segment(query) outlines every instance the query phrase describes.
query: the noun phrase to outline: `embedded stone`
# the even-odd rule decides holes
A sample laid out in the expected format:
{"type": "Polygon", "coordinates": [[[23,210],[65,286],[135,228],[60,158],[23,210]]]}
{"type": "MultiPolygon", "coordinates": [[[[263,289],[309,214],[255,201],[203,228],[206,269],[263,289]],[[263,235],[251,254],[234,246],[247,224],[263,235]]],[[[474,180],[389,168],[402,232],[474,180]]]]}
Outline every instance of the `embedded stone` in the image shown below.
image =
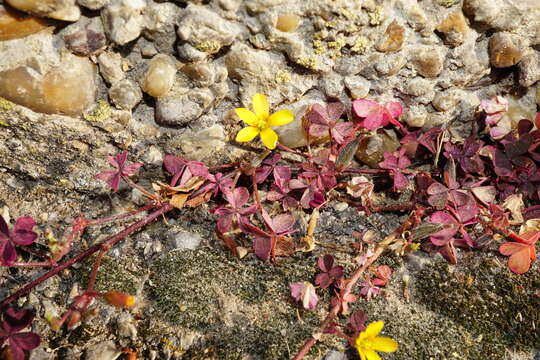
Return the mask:
{"type": "Polygon", "coordinates": [[[407,113],[405,117],[405,122],[411,127],[416,127],[420,128],[424,126],[425,123],[428,116],[427,111],[424,106],[413,105],[408,108],[407,113]]]}
{"type": "Polygon", "coordinates": [[[236,37],[239,32],[238,28],[235,24],[224,19],[214,12],[210,10],[205,6],[189,4],[185,10],[181,12],[181,16],[178,20],[178,26],[177,33],[179,38],[204,53],[210,54],[217,53],[223,46],[230,45],[236,37]]]}
{"type": "Polygon", "coordinates": [[[105,48],[107,44],[102,23],[99,18],[87,19],[89,18],[83,18],[77,22],[66,27],[61,33],[67,48],[71,50],[74,54],[82,56],[90,56],[99,53],[105,48]]]}
{"type": "Polygon", "coordinates": [[[401,145],[394,130],[380,130],[375,134],[365,137],[361,140],[357,151],[355,155],[356,159],[365,164],[371,167],[376,168],[383,159],[384,155],[384,152],[392,152],[397,150],[401,145]]]}
{"type": "Polygon", "coordinates": [[[156,55],[150,62],[141,82],[143,91],[153,97],[161,97],[168,93],[173,86],[177,69],[172,59],[166,55],[156,55]]]}
{"type": "Polygon", "coordinates": [[[466,19],[461,10],[455,12],[450,14],[437,26],[436,30],[444,35],[444,41],[446,44],[454,47],[462,44],[465,38],[466,33],[470,30],[466,19]]]}
{"type": "Polygon", "coordinates": [[[225,146],[225,132],[224,127],[218,124],[215,124],[207,128],[197,131],[188,130],[171,141],[169,145],[176,149],[179,148],[187,159],[200,160],[208,158],[209,159],[215,157],[216,153],[222,150],[225,146]]]}
{"type": "Polygon", "coordinates": [[[19,10],[43,17],[47,17],[59,20],[68,21],[76,21],[80,18],[81,14],[79,7],[75,4],[75,0],[6,0],[7,3],[13,7],[19,10]]]}
{"type": "Polygon", "coordinates": [[[78,4],[92,10],[99,10],[110,2],[110,0],[78,0],[78,4]]]}
{"type": "Polygon", "coordinates": [[[99,69],[102,76],[109,84],[113,84],[121,80],[125,77],[124,71],[122,69],[122,58],[120,54],[113,52],[107,51],[100,54],[98,58],[99,69]]]}
{"type": "Polygon", "coordinates": [[[351,76],[345,77],[344,82],[345,85],[351,94],[353,99],[363,98],[367,97],[370,90],[371,85],[370,81],[361,76],[351,76]]]}
{"type": "Polygon", "coordinates": [[[435,78],[442,72],[443,68],[444,60],[444,56],[441,51],[436,48],[423,48],[415,53],[413,61],[415,68],[419,74],[427,78],[435,78]]]}
{"type": "Polygon", "coordinates": [[[76,56],[67,52],[62,55],[60,64],[50,69],[44,75],[29,66],[23,66],[0,72],[0,96],[17,104],[25,106],[37,112],[53,114],[79,115],[94,103],[96,91],[95,76],[95,66],[89,59],[76,56]]]}
{"type": "Polygon", "coordinates": [[[101,12],[101,16],[107,36],[114,42],[119,45],[124,45],[131,41],[132,41],[139,37],[144,27],[145,23],[142,13],[146,6],[146,0],[112,0],[101,12]]]}
{"type": "Polygon", "coordinates": [[[208,88],[198,89],[173,88],[166,96],[159,97],[156,104],[156,122],[161,125],[170,126],[184,126],[197,119],[203,115],[214,99],[212,92],[208,88]]]}
{"type": "Polygon", "coordinates": [[[385,32],[379,42],[376,46],[376,49],[381,52],[395,52],[401,50],[403,46],[405,38],[405,28],[396,21],[398,20],[394,20],[387,28],[385,32]]]}
{"type": "Polygon", "coordinates": [[[512,66],[516,64],[521,60],[522,52],[519,40],[517,37],[506,33],[497,33],[491,37],[489,41],[489,47],[490,61],[493,66],[499,68],[503,68],[512,66]]]}
{"type": "Polygon", "coordinates": [[[529,87],[535,83],[540,80],[540,55],[536,52],[532,52],[522,58],[518,65],[519,69],[519,82],[521,86],[525,87],[529,87]]]}
{"type": "Polygon", "coordinates": [[[293,32],[298,28],[300,21],[300,17],[296,15],[292,14],[281,14],[277,17],[277,21],[275,27],[279,30],[285,32],[293,32]]]}
{"type": "Polygon", "coordinates": [[[132,80],[126,79],[116,82],[109,90],[109,96],[112,102],[118,107],[125,110],[130,110],[134,108],[142,99],[142,92],[138,84],[132,80]]]}
{"type": "Polygon", "coordinates": [[[0,41],[21,38],[38,32],[49,27],[50,24],[47,20],[25,14],[9,8],[0,5],[0,41]]]}
{"type": "Polygon", "coordinates": [[[208,64],[196,63],[194,64],[187,64],[182,67],[181,71],[187,75],[191,80],[195,82],[200,86],[208,86],[215,82],[214,75],[214,69],[208,64]]]}
{"type": "Polygon", "coordinates": [[[462,90],[456,89],[451,89],[437,92],[432,102],[433,107],[438,111],[450,111],[454,109],[460,101],[465,95],[462,90]]]}

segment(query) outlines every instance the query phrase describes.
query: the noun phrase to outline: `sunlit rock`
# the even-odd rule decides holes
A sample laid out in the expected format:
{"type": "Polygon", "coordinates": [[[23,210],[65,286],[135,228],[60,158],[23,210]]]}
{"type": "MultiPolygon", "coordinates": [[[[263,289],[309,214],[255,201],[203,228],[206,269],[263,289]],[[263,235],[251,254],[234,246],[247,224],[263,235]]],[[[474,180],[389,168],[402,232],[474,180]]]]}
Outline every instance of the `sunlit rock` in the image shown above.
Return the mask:
{"type": "Polygon", "coordinates": [[[157,55],[151,60],[143,78],[141,84],[143,91],[154,97],[160,97],[168,93],[174,84],[175,76],[177,70],[176,66],[171,58],[166,55],[157,55]]]}
{"type": "Polygon", "coordinates": [[[59,20],[70,21],[76,21],[80,18],[81,14],[79,7],[75,4],[75,0],[5,0],[8,4],[19,10],[43,17],[47,17],[59,20]]]}
{"type": "Polygon", "coordinates": [[[76,56],[66,52],[62,56],[60,64],[43,74],[29,66],[21,66],[13,69],[0,72],[0,96],[20,105],[25,106],[37,112],[55,114],[78,115],[94,103],[96,90],[95,77],[95,66],[89,59],[76,56]]]}
{"type": "Polygon", "coordinates": [[[50,25],[47,20],[25,14],[0,5],[0,41],[21,38],[38,32],[46,28],[50,25]]]}

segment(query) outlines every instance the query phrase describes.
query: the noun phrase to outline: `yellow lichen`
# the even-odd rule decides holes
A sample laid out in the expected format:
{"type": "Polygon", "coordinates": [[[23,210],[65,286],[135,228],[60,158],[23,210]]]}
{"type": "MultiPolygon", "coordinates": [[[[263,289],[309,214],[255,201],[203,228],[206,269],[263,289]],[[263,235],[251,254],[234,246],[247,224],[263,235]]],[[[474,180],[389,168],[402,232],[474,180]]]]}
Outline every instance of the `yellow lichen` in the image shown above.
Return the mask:
{"type": "Polygon", "coordinates": [[[7,110],[8,110],[12,109],[15,105],[14,103],[6,99],[0,97],[0,109],[7,110]]]}
{"type": "Polygon", "coordinates": [[[340,38],[335,41],[328,42],[328,48],[333,49],[330,53],[330,57],[333,58],[337,58],[335,57],[341,56],[341,50],[346,44],[345,40],[341,38],[340,38]]]}
{"type": "Polygon", "coordinates": [[[218,41],[212,40],[208,40],[196,45],[195,47],[200,51],[205,52],[211,54],[217,53],[220,49],[220,44],[218,41]]]}
{"type": "Polygon", "coordinates": [[[103,100],[98,100],[98,104],[96,108],[92,111],[83,115],[83,118],[88,121],[93,122],[102,122],[110,116],[112,112],[112,110],[110,106],[106,101],[102,99],[103,100]]]}
{"type": "Polygon", "coordinates": [[[372,12],[368,14],[369,18],[369,21],[370,25],[375,26],[381,24],[381,23],[383,19],[384,8],[381,6],[379,6],[372,12]]]}
{"type": "Polygon", "coordinates": [[[452,6],[457,4],[460,1],[456,0],[437,0],[437,3],[441,6],[448,8],[452,6]]]}
{"type": "Polygon", "coordinates": [[[314,39],[316,40],[313,40],[314,53],[318,55],[323,53],[326,51],[326,47],[323,41],[314,39]]]}
{"type": "Polygon", "coordinates": [[[370,45],[370,43],[369,39],[363,36],[359,36],[355,41],[354,45],[350,48],[352,53],[362,54],[366,52],[370,45]]]}
{"type": "Polygon", "coordinates": [[[291,73],[286,70],[280,70],[276,75],[275,80],[277,83],[282,84],[287,83],[291,81],[291,73]]]}
{"type": "Polygon", "coordinates": [[[315,57],[313,56],[304,56],[306,57],[301,57],[296,60],[297,63],[302,66],[309,69],[316,70],[317,68],[317,61],[315,57]]]}
{"type": "Polygon", "coordinates": [[[338,20],[337,19],[333,19],[335,20],[327,21],[325,24],[326,27],[329,28],[336,28],[338,24],[338,20]]]}
{"type": "Polygon", "coordinates": [[[355,18],[355,14],[351,11],[348,9],[341,9],[340,12],[340,14],[346,18],[347,20],[351,20],[355,18]]]}

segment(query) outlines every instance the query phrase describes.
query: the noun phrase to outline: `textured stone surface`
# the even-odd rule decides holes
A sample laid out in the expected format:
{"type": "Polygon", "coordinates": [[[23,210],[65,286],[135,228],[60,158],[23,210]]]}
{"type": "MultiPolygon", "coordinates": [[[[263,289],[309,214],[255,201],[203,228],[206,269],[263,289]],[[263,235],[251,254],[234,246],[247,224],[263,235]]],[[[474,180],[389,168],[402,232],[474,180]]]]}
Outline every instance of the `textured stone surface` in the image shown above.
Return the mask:
{"type": "Polygon", "coordinates": [[[173,86],[177,69],[172,59],[166,55],[156,55],[150,62],[142,80],[141,85],[144,91],[151,96],[156,97],[161,97],[168,93],[173,86]]]}
{"type": "Polygon", "coordinates": [[[112,0],[101,12],[101,16],[105,30],[110,40],[120,45],[124,45],[138,37],[143,29],[145,23],[142,13],[143,10],[146,6],[146,0],[112,0]]]}
{"type": "Polygon", "coordinates": [[[520,41],[517,36],[505,33],[497,33],[490,38],[489,43],[490,61],[493,66],[499,68],[509,67],[515,65],[521,60],[522,52],[520,41]]]}
{"type": "Polygon", "coordinates": [[[131,80],[127,79],[123,79],[113,84],[109,90],[109,96],[112,102],[118,107],[125,110],[131,110],[141,101],[142,97],[142,92],[138,84],[131,80]]]}

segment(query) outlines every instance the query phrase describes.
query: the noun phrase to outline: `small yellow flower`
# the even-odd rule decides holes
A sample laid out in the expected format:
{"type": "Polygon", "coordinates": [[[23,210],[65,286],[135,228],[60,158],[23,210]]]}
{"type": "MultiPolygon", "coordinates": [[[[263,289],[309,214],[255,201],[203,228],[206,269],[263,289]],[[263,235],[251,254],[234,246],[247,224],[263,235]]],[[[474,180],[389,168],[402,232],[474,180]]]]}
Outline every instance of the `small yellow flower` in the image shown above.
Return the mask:
{"type": "Polygon", "coordinates": [[[361,332],[355,341],[355,346],[362,360],[381,360],[381,358],[376,351],[387,352],[395,352],[398,348],[398,343],[391,338],[378,336],[384,325],[384,321],[378,321],[369,324],[365,331],[361,332]]]}
{"type": "Polygon", "coordinates": [[[294,114],[289,110],[280,110],[269,116],[269,107],[267,97],[262,94],[255,94],[252,99],[253,112],[246,108],[236,108],[235,111],[242,121],[248,125],[248,126],[239,131],[236,137],[236,141],[241,142],[248,142],[252,140],[258,135],[260,135],[261,140],[268,149],[274,149],[277,143],[278,137],[277,133],[271,127],[286,125],[294,120],[294,114]]]}

